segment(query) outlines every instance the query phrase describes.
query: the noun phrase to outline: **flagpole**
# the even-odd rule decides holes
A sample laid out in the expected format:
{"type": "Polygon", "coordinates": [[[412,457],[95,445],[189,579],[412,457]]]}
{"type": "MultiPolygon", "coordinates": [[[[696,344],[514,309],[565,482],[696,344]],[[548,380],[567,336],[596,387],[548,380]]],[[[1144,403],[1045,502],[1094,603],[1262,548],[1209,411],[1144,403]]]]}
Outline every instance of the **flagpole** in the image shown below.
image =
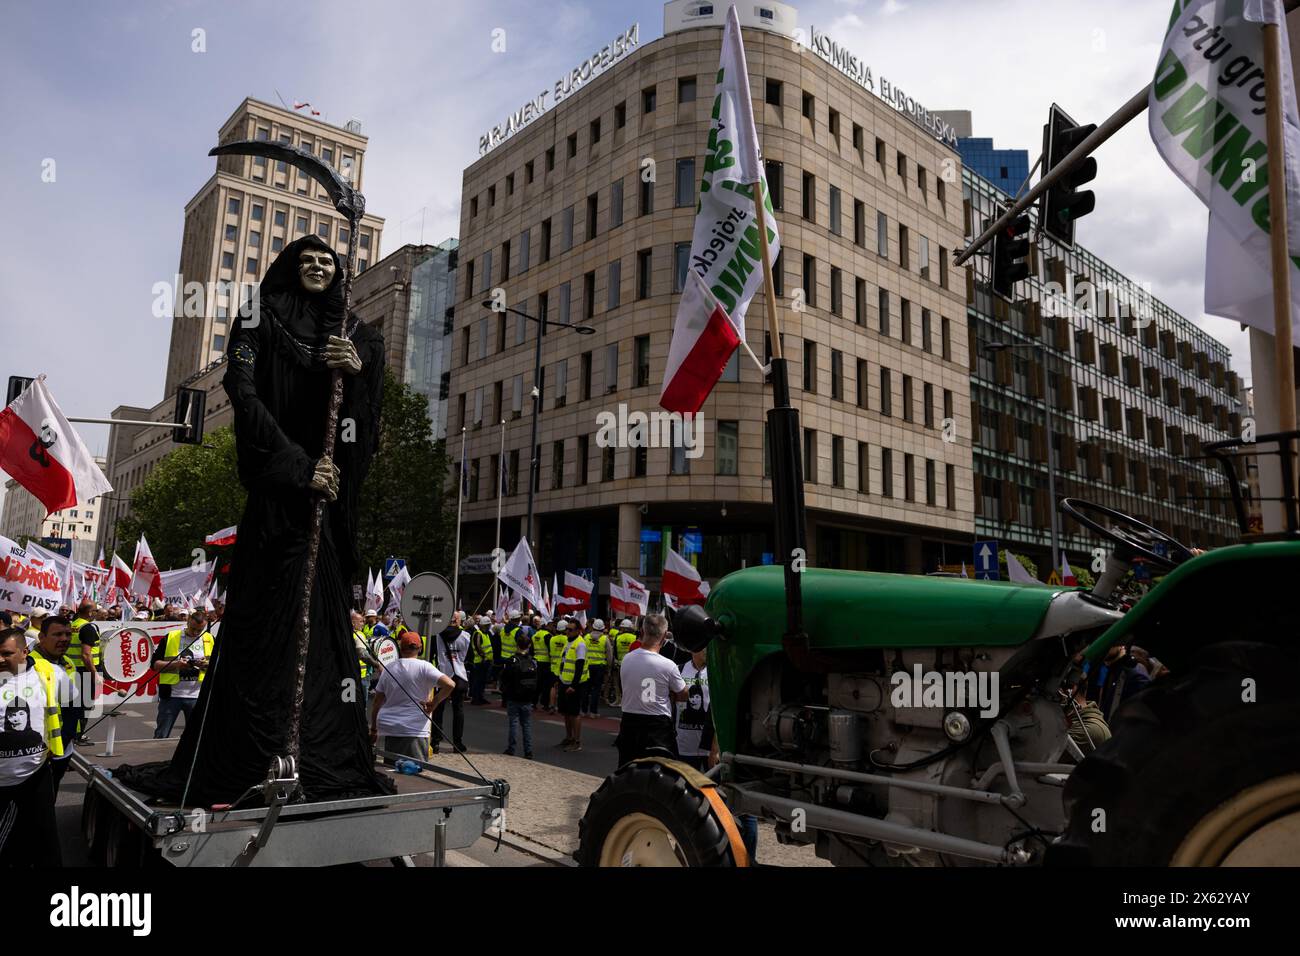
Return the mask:
{"type": "Polygon", "coordinates": [[[803,634],[801,580],[802,561],[796,566],[796,558],[806,558],[806,523],[802,468],[798,452],[800,431],[798,411],[791,406],[787,365],[783,355],[767,233],[768,229],[762,174],[753,182],[753,195],[758,224],[759,246],[763,272],[764,299],[767,312],[771,354],[770,377],[773,388],[773,406],[768,413],[769,436],[772,450],[773,505],[775,513],[776,550],[784,571],[787,611],[786,638],[792,650],[806,649],[806,638],[803,634]]]}
{"type": "Polygon", "coordinates": [[[465,455],[466,429],[462,426],[462,446],[460,460],[462,473],[458,475],[458,501],[456,538],[453,571],[453,599],[456,609],[459,609],[460,597],[458,589],[459,557],[461,537],[461,520],[465,483],[467,479],[464,472],[467,466],[465,455]]]}
{"type": "MultiPolygon", "coordinates": [[[[495,477],[498,504],[497,508],[495,546],[493,554],[495,560],[500,553],[502,510],[505,491],[502,480],[505,470],[504,444],[505,440],[505,420],[500,421],[500,446],[498,460],[498,471],[495,477]]],[[[499,595],[500,581],[494,575],[494,606],[499,595]]]]}
{"type": "MultiPolygon", "coordinates": [[[[1284,116],[1281,31],[1277,23],[1265,23],[1262,28],[1264,52],[1266,119],[1269,176],[1269,207],[1276,373],[1278,396],[1279,432],[1293,432],[1297,425],[1291,303],[1290,267],[1284,144],[1284,116]]],[[[1282,467],[1282,476],[1289,476],[1290,487],[1282,489],[1282,497],[1290,503],[1296,494],[1294,468],[1282,467]]],[[[1291,455],[1291,442],[1280,443],[1282,454],[1291,455]]]]}

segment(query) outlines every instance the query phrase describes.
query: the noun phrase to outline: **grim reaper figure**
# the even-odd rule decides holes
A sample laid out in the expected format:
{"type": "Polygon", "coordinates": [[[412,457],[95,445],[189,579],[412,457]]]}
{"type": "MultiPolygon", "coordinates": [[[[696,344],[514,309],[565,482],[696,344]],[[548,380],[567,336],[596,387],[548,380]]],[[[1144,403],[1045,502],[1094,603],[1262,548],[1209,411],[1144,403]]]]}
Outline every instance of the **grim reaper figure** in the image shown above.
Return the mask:
{"type": "Polygon", "coordinates": [[[323,494],[327,500],[310,609],[310,628],[298,764],[303,790],[309,801],[391,792],[391,785],[376,773],[359,686],[359,672],[349,615],[359,490],[377,446],[384,360],[382,336],[350,315],[343,324],[342,263],[326,243],[311,235],[289,244],[271,265],[260,286],[259,310],[251,318],[233,318],[224,385],[233,410],[239,475],[249,494],[232,560],[229,598],[196,708],[170,763],[118,768],[127,785],[191,806],[233,802],[265,778],[272,758],[285,753],[297,658],[295,627],[299,615],[314,497],[323,494]],[[343,372],[344,389],[334,461],[321,457],[333,369],[343,372]]]}

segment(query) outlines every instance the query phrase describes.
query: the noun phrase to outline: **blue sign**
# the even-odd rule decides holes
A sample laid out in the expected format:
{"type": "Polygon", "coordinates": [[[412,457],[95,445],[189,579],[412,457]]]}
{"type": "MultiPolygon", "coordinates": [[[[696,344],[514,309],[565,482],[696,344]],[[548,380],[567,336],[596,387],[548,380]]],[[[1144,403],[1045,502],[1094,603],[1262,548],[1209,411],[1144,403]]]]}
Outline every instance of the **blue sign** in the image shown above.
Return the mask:
{"type": "Polygon", "coordinates": [[[59,537],[46,537],[38,540],[38,543],[48,550],[56,553],[64,557],[71,557],[72,551],[72,539],[59,537]]]}
{"type": "Polygon", "coordinates": [[[647,529],[640,530],[640,543],[661,543],[662,539],[662,532],[657,530],[647,529]]]}
{"type": "Polygon", "coordinates": [[[975,577],[980,580],[1000,580],[998,555],[999,549],[998,541],[994,540],[976,541],[973,547],[975,577]]]}
{"type": "Polygon", "coordinates": [[[387,557],[384,563],[383,577],[385,581],[390,580],[396,576],[402,568],[406,567],[406,560],[394,557],[387,557]]]}
{"type": "Polygon", "coordinates": [[[702,552],[702,533],[698,531],[688,531],[683,533],[682,538],[682,551],[683,555],[702,552]]]}
{"type": "Polygon", "coordinates": [[[1152,543],[1152,551],[1161,558],[1168,558],[1169,551],[1167,542],[1162,540],[1158,540],[1152,543]]]}
{"type": "Polygon", "coordinates": [[[581,577],[590,582],[594,580],[593,575],[593,569],[589,567],[579,568],[576,570],[576,574],[581,577]]]}
{"type": "Polygon", "coordinates": [[[764,565],[770,565],[774,564],[774,552],[763,552],[761,556],[761,563],[764,565]]]}

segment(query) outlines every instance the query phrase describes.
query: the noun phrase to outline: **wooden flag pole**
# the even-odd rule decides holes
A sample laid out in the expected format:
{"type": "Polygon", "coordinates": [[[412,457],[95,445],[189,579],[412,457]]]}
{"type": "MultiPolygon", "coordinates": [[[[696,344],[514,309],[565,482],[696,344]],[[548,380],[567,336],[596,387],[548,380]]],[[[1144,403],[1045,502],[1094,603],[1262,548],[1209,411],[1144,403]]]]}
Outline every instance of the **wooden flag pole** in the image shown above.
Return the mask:
{"type": "Polygon", "coordinates": [[[766,224],[765,199],[761,175],[753,184],[755,211],[758,218],[759,245],[763,271],[764,294],[770,341],[770,352],[772,360],[779,360],[783,358],[776,307],[776,299],[770,259],[766,224]]]}
{"type": "MultiPolygon", "coordinates": [[[[1275,352],[1278,398],[1279,432],[1289,432],[1297,429],[1294,348],[1292,329],[1290,266],[1285,165],[1281,31],[1277,24],[1263,24],[1263,37],[1265,68],[1268,165],[1270,171],[1269,201],[1275,352]]],[[[1295,491],[1294,486],[1283,490],[1283,498],[1291,498],[1295,491]]],[[[1295,469],[1284,469],[1284,474],[1295,475],[1295,469]]]]}

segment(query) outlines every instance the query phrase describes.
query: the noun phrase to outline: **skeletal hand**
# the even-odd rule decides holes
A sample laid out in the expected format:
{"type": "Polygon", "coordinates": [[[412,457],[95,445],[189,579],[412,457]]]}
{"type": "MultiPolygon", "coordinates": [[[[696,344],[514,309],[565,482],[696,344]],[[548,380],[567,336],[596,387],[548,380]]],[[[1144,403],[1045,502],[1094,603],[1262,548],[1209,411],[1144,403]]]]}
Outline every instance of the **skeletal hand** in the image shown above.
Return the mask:
{"type": "Polygon", "coordinates": [[[362,368],[362,364],[355,347],[349,339],[331,335],[325,348],[324,356],[327,367],[334,369],[340,369],[351,374],[358,374],[362,368]]]}
{"type": "Polygon", "coordinates": [[[330,501],[335,501],[338,496],[340,474],[338,469],[329,458],[321,458],[316,464],[309,487],[322,494],[330,501]]]}

